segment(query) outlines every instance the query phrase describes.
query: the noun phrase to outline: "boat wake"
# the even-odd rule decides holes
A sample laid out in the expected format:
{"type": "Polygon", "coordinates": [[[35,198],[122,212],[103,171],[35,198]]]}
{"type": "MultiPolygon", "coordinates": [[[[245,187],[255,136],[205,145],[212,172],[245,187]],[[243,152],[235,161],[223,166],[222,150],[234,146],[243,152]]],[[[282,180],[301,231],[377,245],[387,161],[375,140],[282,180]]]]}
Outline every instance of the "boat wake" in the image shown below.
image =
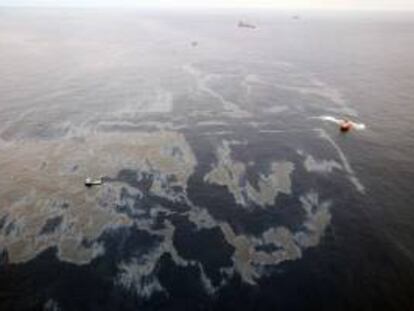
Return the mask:
{"type": "MultiPolygon", "coordinates": [[[[340,125],[345,121],[342,119],[338,119],[334,117],[330,116],[321,116],[319,117],[314,117],[325,121],[327,121],[332,122],[337,124],[340,125]]],[[[359,130],[364,130],[366,129],[366,125],[362,123],[357,123],[352,121],[348,121],[352,124],[352,128],[359,130]]]]}

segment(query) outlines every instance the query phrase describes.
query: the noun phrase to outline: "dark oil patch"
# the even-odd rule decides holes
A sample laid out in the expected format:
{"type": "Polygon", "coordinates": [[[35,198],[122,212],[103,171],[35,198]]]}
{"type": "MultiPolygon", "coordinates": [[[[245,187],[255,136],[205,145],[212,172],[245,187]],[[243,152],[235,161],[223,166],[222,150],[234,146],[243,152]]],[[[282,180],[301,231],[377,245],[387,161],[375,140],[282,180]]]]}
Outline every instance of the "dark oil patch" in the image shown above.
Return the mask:
{"type": "Polygon", "coordinates": [[[12,231],[14,231],[16,228],[16,226],[14,222],[10,222],[5,228],[5,233],[7,237],[12,231]]]}
{"type": "Polygon", "coordinates": [[[60,215],[55,217],[47,219],[39,234],[41,235],[46,234],[50,234],[56,231],[57,228],[61,225],[63,220],[63,216],[60,215]]]}
{"type": "Polygon", "coordinates": [[[5,215],[0,219],[0,231],[2,230],[6,223],[7,219],[7,217],[9,216],[5,215]]]}

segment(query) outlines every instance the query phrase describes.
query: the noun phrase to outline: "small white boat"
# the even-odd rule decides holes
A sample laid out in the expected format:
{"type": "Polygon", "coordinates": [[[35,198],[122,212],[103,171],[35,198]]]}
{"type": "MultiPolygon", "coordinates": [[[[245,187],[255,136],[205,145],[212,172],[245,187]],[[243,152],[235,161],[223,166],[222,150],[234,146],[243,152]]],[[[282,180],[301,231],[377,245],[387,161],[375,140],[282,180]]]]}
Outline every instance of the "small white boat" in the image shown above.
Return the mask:
{"type": "Polygon", "coordinates": [[[103,181],[102,178],[97,179],[93,179],[89,177],[88,176],[85,180],[85,186],[89,187],[93,186],[102,185],[103,181]]]}

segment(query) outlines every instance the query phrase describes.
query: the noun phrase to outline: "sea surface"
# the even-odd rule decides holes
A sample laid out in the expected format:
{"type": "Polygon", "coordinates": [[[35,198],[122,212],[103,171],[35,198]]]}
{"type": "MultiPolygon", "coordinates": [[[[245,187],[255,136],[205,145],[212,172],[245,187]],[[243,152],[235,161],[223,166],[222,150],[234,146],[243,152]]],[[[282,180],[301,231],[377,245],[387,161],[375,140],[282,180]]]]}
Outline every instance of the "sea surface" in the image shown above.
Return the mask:
{"type": "Polygon", "coordinates": [[[375,12],[227,10],[185,10],[0,8],[0,310],[407,310],[414,308],[414,14],[403,12],[375,12]],[[340,133],[337,123],[344,118],[355,123],[350,133],[340,133]],[[83,185],[86,177],[102,178],[103,185],[89,188],[83,185]]]}

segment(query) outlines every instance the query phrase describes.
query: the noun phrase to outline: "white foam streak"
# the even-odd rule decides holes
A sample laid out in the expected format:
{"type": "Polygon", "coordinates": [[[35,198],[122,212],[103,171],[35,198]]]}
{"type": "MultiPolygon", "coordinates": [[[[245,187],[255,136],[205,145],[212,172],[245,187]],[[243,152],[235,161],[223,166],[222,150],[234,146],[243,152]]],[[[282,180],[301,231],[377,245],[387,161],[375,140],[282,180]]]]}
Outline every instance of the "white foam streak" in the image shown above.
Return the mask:
{"type": "MultiPolygon", "coordinates": [[[[315,117],[322,120],[327,121],[340,125],[340,124],[345,121],[342,119],[338,119],[332,116],[322,116],[318,117],[315,117]]],[[[358,123],[350,121],[350,124],[351,122],[353,128],[358,130],[362,130],[366,129],[366,125],[362,123],[358,123]]]]}
{"type": "Polygon", "coordinates": [[[336,143],[325,131],[321,130],[320,135],[320,137],[327,140],[337,152],[341,160],[342,164],[342,165],[345,170],[349,175],[349,179],[354,186],[355,186],[358,191],[364,194],[365,192],[365,188],[362,184],[357,177],[345,155],[341,149],[336,143]]]}

